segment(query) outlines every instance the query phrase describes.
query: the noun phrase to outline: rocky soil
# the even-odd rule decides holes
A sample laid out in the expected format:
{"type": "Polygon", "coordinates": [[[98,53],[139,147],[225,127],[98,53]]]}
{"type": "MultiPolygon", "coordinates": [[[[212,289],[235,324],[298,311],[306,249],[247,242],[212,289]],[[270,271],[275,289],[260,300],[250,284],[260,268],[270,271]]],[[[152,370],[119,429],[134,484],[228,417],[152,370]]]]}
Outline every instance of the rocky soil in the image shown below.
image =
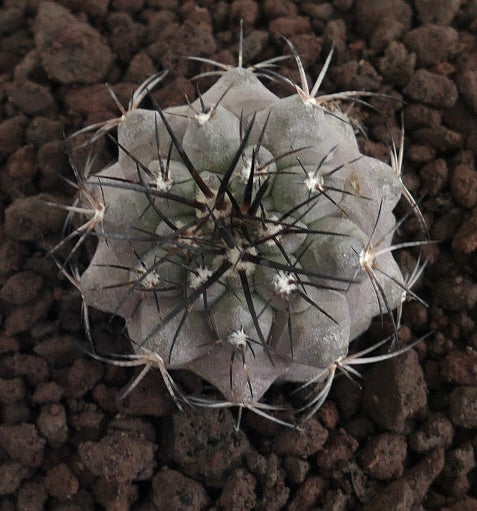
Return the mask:
{"type": "MultiPolygon", "coordinates": [[[[0,11],[0,510],[109,510],[340,511],[477,510],[477,170],[477,2],[473,0],[260,0],[57,0],[3,0],[0,11]],[[331,396],[301,432],[284,428],[246,413],[239,433],[233,432],[234,416],[227,410],[177,412],[158,374],[150,373],[126,399],[119,398],[136,372],[101,363],[85,355],[80,295],[46,254],[60,239],[66,212],[40,201],[70,204],[75,191],[65,179],[73,179],[64,136],[90,124],[118,116],[118,110],[103,83],[109,83],[124,106],[139,82],[158,70],[171,68],[167,81],[154,93],[161,106],[184,103],[184,92],[192,99],[197,92],[191,77],[209,67],[181,58],[192,54],[235,65],[240,18],[244,24],[244,61],[257,62],[288,52],[282,34],[295,44],[311,77],[316,76],[333,42],[336,52],[322,90],[369,90],[393,96],[398,100],[371,99],[376,111],[354,104],[351,115],[367,129],[360,142],[366,154],[388,159],[390,133],[398,143],[401,116],[407,133],[403,182],[418,197],[433,243],[423,249],[429,263],[417,290],[430,307],[411,300],[406,306],[400,335],[404,345],[431,331],[432,335],[401,357],[365,369],[361,385],[342,377],[336,380],[331,396]]],[[[92,310],[90,316],[94,339],[108,352],[126,352],[128,348],[120,322],[92,310]]],[[[403,239],[423,239],[420,222],[411,214],[398,236],[403,239]]],[[[115,146],[101,139],[94,167],[98,170],[114,158],[115,146]]],[[[389,321],[377,322],[357,345],[367,345],[389,333],[389,321]]],[[[278,72],[297,80],[294,61],[285,61],[278,72]]],[[[90,239],[76,259],[81,270],[95,240],[90,239]]],[[[271,400],[286,401],[290,389],[273,388],[271,400]]],[[[182,386],[198,388],[202,382],[182,374],[182,386]]],[[[416,259],[416,250],[401,253],[402,261],[416,259]]],[[[404,215],[409,208],[403,199],[396,214],[404,215]]],[[[76,151],[78,166],[85,162],[85,151],[76,151]]],[[[199,85],[204,91],[212,81],[205,78],[199,85]]]]}

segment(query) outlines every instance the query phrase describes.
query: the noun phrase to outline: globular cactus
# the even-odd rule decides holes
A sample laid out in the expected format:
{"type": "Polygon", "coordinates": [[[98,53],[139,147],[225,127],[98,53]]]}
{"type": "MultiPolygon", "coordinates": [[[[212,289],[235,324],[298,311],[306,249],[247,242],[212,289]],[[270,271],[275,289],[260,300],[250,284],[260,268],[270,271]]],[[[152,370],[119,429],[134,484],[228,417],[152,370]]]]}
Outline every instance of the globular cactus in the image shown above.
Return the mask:
{"type": "Polygon", "coordinates": [[[95,255],[77,283],[87,306],[123,317],[135,354],[117,364],[142,366],[159,368],[172,395],[179,401],[216,406],[239,406],[266,416],[273,407],[260,401],[273,382],[321,383],[300,411],[310,416],[324,401],[337,367],[354,372],[353,364],[394,356],[397,352],[366,358],[367,351],[349,356],[349,343],[367,329],[375,315],[388,313],[397,331],[401,304],[423,267],[415,267],[411,281],[404,278],[393,256],[394,249],[421,243],[391,244],[398,224],[392,212],[402,194],[417,208],[401,180],[402,152],[391,151],[391,165],[360,153],[352,120],[340,109],[339,103],[368,95],[362,91],[317,95],[331,57],[331,52],[311,91],[298,55],[290,44],[302,78],[299,86],[269,70],[269,76],[289,83],[294,94],[280,99],[259,80],[257,71],[266,72],[266,64],[248,68],[219,65],[221,77],[191,105],[149,110],[137,107],[148,91],[163,75],[153,77],[139,89],[131,106],[119,119],[98,126],[94,138],[117,126],[118,161],[95,175],[78,174],[80,192],[77,202],[68,210],[84,215],[87,220],[68,237],[78,236],[77,247],[86,235],[94,232],[99,239],[95,255]],[[169,372],[175,369],[188,369],[214,385],[224,399],[210,402],[200,396],[184,397],[169,372]]]}

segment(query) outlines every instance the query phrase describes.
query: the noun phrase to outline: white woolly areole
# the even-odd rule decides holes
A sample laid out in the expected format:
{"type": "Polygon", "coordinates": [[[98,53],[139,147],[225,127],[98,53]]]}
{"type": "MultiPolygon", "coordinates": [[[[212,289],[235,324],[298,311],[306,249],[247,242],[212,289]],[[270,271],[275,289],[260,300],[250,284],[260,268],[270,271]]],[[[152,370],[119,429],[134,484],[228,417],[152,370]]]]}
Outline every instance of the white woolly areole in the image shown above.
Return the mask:
{"type": "Polygon", "coordinates": [[[212,115],[213,111],[212,109],[207,112],[201,112],[195,115],[195,117],[200,127],[201,126],[202,126],[208,122],[212,115]]]}
{"type": "Polygon", "coordinates": [[[272,285],[277,294],[288,296],[296,290],[296,285],[293,280],[290,276],[290,274],[279,270],[272,280],[272,285]]]}
{"type": "Polygon", "coordinates": [[[248,337],[244,331],[242,326],[241,330],[236,330],[232,332],[227,336],[226,341],[228,343],[232,346],[237,349],[245,349],[247,345],[248,337]]]}
{"type": "Polygon", "coordinates": [[[307,109],[320,108],[329,111],[333,111],[337,109],[338,105],[334,102],[330,100],[325,101],[319,97],[314,97],[303,93],[303,92],[297,91],[307,109]]]}
{"type": "Polygon", "coordinates": [[[169,191],[174,183],[173,179],[168,176],[165,180],[162,172],[159,172],[159,173],[154,183],[155,183],[157,190],[162,191],[169,191]]]}
{"type": "Polygon", "coordinates": [[[256,264],[248,261],[243,261],[242,258],[244,254],[256,255],[257,253],[256,249],[252,247],[243,248],[243,247],[236,246],[227,250],[224,255],[219,256],[215,258],[213,264],[219,266],[225,261],[231,262],[233,266],[223,275],[226,277],[236,277],[236,273],[243,270],[248,276],[255,273],[256,264]]]}
{"type": "MultiPolygon", "coordinates": [[[[205,210],[196,209],[196,215],[199,219],[209,215],[211,210],[216,218],[229,217],[232,209],[232,206],[229,198],[226,196],[222,199],[225,203],[226,208],[220,209],[216,209],[217,190],[212,190],[213,196],[209,198],[204,196],[204,195],[200,189],[196,195],[196,199],[206,206],[205,210]]],[[[212,218],[210,222],[213,222],[212,218]]]]}
{"type": "Polygon", "coordinates": [[[162,160],[157,159],[150,162],[148,166],[149,170],[156,176],[152,183],[159,191],[169,191],[174,183],[174,181],[171,177],[169,172],[167,172],[167,176],[164,176],[162,170],[163,166],[167,166],[169,162],[162,160]]]}
{"type": "MultiPolygon", "coordinates": [[[[189,229],[185,229],[181,234],[176,237],[182,243],[186,245],[196,245],[196,240],[202,237],[200,231],[195,229],[193,226],[189,229]]],[[[179,231],[187,224],[179,220],[175,224],[179,231]]]]}
{"type": "Polygon", "coordinates": [[[189,277],[189,286],[194,289],[197,289],[205,282],[210,278],[213,272],[209,268],[205,267],[200,267],[195,270],[195,273],[190,272],[189,277]]]}
{"type": "Polygon", "coordinates": [[[361,250],[359,257],[359,262],[360,266],[364,269],[368,268],[369,269],[374,267],[375,261],[375,255],[372,250],[365,248],[361,250]]]}
{"type": "Polygon", "coordinates": [[[303,91],[297,91],[302,100],[304,105],[308,109],[316,108],[318,105],[317,100],[315,97],[311,96],[308,94],[303,93],[303,91]]]}
{"type": "Polygon", "coordinates": [[[106,207],[104,203],[100,201],[98,203],[94,205],[94,212],[92,216],[91,221],[94,226],[99,225],[103,222],[106,209],[106,207]]]}
{"type": "Polygon", "coordinates": [[[308,172],[304,182],[305,185],[309,191],[324,191],[325,187],[324,180],[323,176],[318,172],[308,172]]]}
{"type": "Polygon", "coordinates": [[[141,281],[141,286],[145,289],[153,289],[158,286],[161,279],[160,275],[155,271],[149,271],[148,269],[141,266],[141,267],[137,268],[138,273],[142,276],[146,274],[141,281]]]}
{"type": "Polygon", "coordinates": [[[225,259],[232,263],[234,268],[237,272],[244,270],[247,275],[252,274],[255,270],[255,264],[247,261],[243,261],[242,258],[245,253],[253,255],[258,254],[255,248],[251,247],[244,249],[237,246],[228,250],[225,255],[225,259]]]}

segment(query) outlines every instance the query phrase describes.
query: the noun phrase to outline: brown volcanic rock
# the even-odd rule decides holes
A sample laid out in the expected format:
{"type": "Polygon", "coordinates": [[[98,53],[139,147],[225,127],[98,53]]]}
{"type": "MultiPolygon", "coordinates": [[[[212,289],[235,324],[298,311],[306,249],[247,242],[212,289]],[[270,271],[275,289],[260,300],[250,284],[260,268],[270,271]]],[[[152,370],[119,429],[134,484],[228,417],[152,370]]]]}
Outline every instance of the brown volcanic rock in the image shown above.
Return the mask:
{"type": "Polygon", "coordinates": [[[35,25],[35,40],[40,56],[43,67],[50,78],[63,84],[80,83],[94,83],[103,80],[112,63],[113,56],[109,47],[99,33],[89,25],[81,21],[60,5],[52,2],[40,2],[35,25]]]}

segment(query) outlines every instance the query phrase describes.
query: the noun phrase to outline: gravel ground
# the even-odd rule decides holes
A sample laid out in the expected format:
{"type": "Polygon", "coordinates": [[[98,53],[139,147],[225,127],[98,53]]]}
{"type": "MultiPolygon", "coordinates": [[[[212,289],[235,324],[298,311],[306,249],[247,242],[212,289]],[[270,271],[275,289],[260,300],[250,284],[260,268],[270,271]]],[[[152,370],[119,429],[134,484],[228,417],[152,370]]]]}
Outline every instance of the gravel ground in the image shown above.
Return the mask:
{"type": "MultiPolygon", "coordinates": [[[[331,1],[249,0],[57,0],[3,0],[0,12],[0,510],[217,510],[362,511],[477,510],[476,452],[477,446],[477,170],[477,2],[473,0],[335,0],[331,1]],[[361,387],[345,378],[338,379],[327,402],[301,432],[285,429],[246,413],[239,434],[233,431],[233,417],[228,410],[178,414],[157,374],[149,374],[125,400],[117,399],[135,372],[102,364],[82,354],[81,298],[45,253],[59,241],[65,212],[43,205],[38,198],[69,204],[75,191],[61,178],[72,178],[63,137],[88,124],[119,116],[103,82],[110,83],[124,105],[136,85],[158,69],[174,69],[155,95],[162,106],[183,103],[184,93],[193,99],[196,90],[189,78],[206,67],[181,58],[191,54],[235,64],[240,18],[245,24],[245,61],[259,61],[287,52],[281,33],[295,44],[311,77],[316,75],[334,41],[335,55],[323,90],[360,89],[394,95],[399,101],[372,100],[384,113],[353,106],[353,116],[364,124],[369,138],[360,137],[364,153],[387,159],[390,131],[398,142],[402,111],[406,135],[404,181],[420,202],[432,239],[441,241],[423,249],[430,262],[417,292],[429,303],[429,309],[414,301],[406,305],[401,336],[404,344],[433,330],[433,335],[405,355],[367,369],[361,387]]],[[[116,352],[127,349],[120,322],[92,310],[93,335],[104,348],[116,352]]],[[[368,344],[388,333],[390,324],[377,321],[359,343],[368,344]]],[[[410,216],[399,235],[409,240],[423,237],[418,221],[410,216]]],[[[102,140],[95,165],[98,170],[114,157],[114,147],[102,140]]],[[[280,72],[295,79],[297,75],[293,62],[286,62],[280,72]]],[[[202,384],[185,374],[180,378],[185,388],[202,384]]],[[[285,400],[282,388],[273,388],[273,400],[285,400]]],[[[403,200],[396,211],[401,215],[409,209],[403,200]]],[[[411,250],[400,255],[405,260],[417,256],[411,250]]],[[[77,263],[83,265],[91,241],[77,263]]],[[[212,83],[204,79],[200,86],[204,90],[212,83]]]]}

